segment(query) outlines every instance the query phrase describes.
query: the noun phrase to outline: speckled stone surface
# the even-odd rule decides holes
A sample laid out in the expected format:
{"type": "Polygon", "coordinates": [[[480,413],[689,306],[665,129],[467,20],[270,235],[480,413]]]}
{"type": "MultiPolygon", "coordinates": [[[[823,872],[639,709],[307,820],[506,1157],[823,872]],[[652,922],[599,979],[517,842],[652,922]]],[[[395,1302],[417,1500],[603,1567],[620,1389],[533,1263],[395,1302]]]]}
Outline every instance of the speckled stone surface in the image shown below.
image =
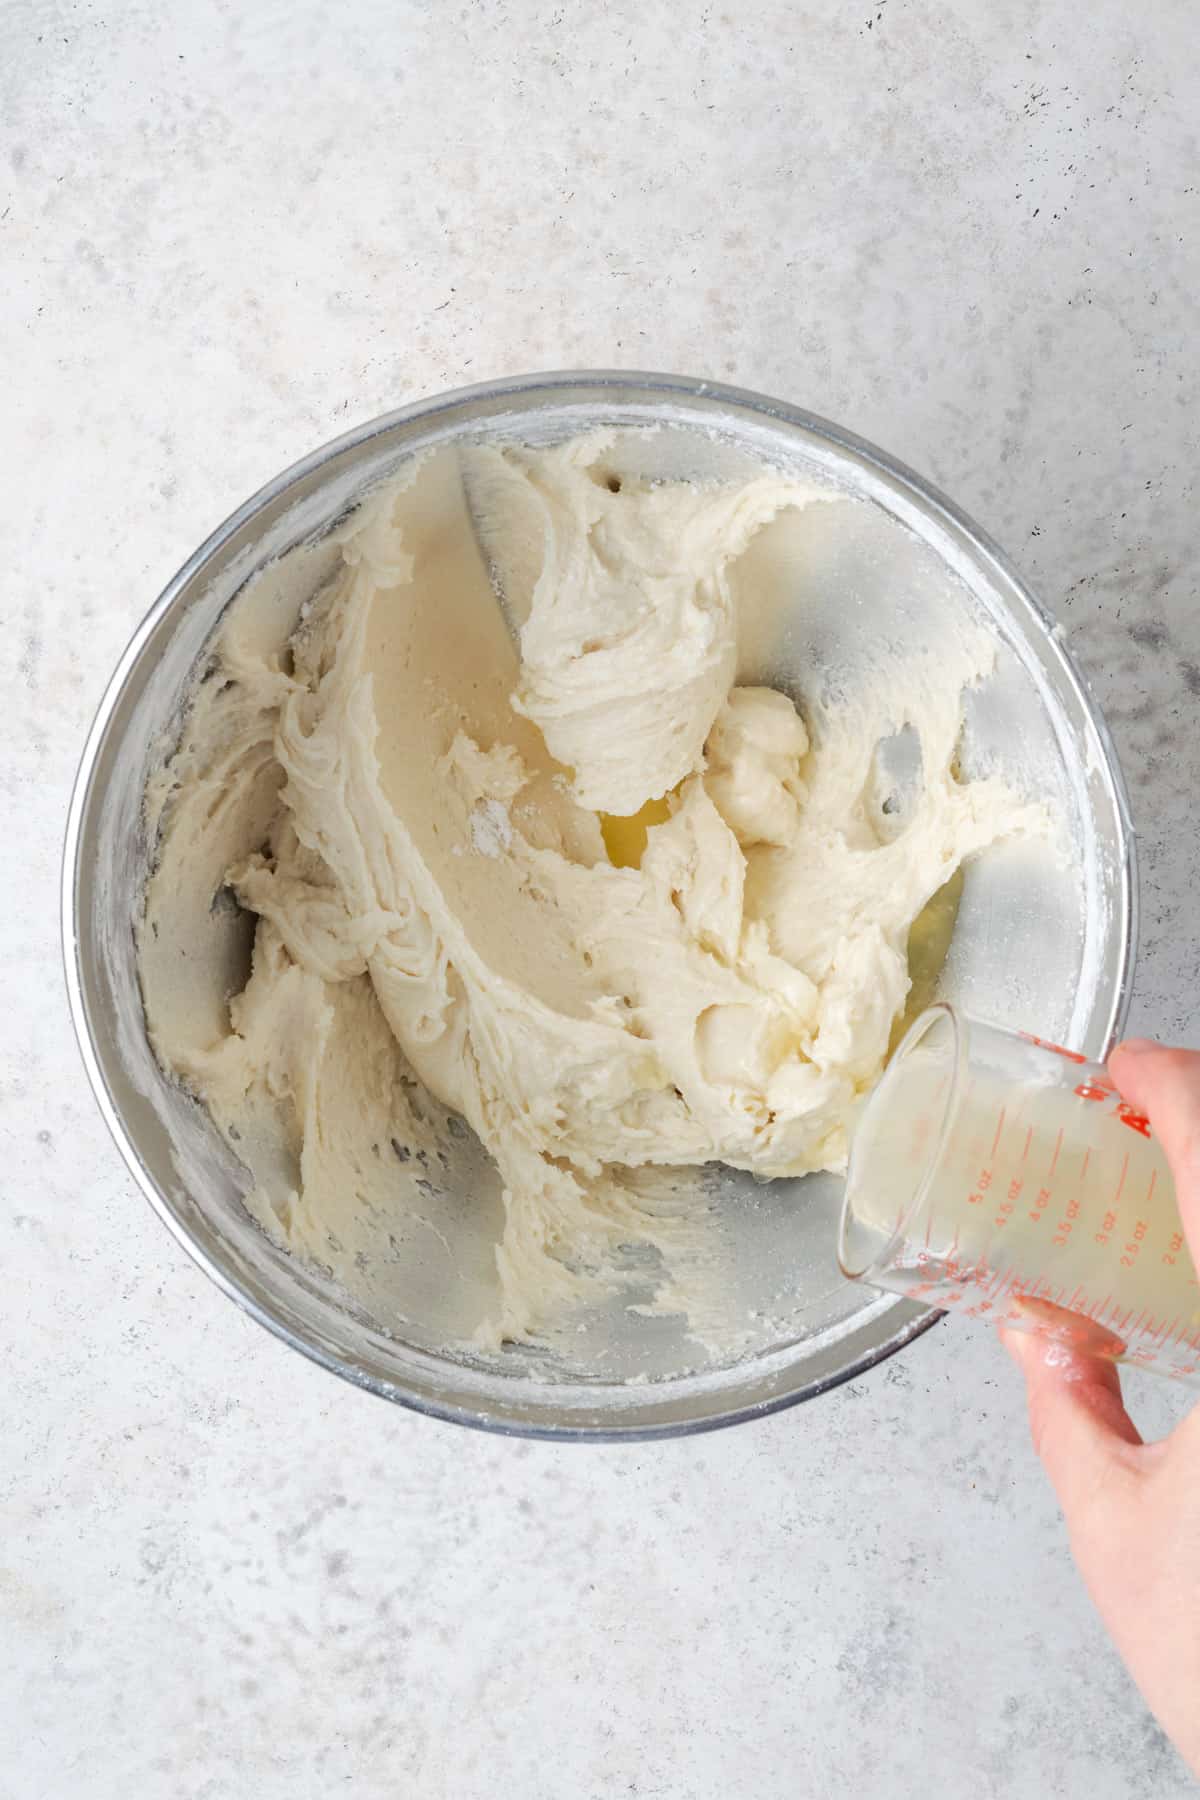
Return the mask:
{"type": "MultiPolygon", "coordinates": [[[[713,1438],[638,1448],[560,1448],[499,1441],[405,1416],[338,1384],[255,1328],[190,1266],[126,1179],[85,1087],[64,1011],[57,947],[57,863],[68,789],[87,721],[127,634],[176,565],[225,513],[285,463],[356,420],[445,386],[534,367],[623,365],[711,374],[792,398],[882,443],[946,488],[1010,550],[1070,631],[1112,721],[1129,776],[1145,866],[1136,1028],[1199,1042],[1197,511],[1200,59],[1189,1],[869,0],[782,5],[477,4],[17,0],[0,11],[0,257],[4,336],[0,822],[4,978],[0,1110],[4,1450],[0,1458],[0,1797],[11,1800],[259,1800],[639,1796],[1169,1800],[1190,1786],[1114,1657],[1076,1581],[1052,1500],[1029,1449],[1015,1375],[989,1341],[943,1326],[885,1368],[805,1409],[713,1438]]],[[[1135,1403],[1148,1430],[1166,1426],[1179,1396],[1143,1383],[1135,1403]]]]}

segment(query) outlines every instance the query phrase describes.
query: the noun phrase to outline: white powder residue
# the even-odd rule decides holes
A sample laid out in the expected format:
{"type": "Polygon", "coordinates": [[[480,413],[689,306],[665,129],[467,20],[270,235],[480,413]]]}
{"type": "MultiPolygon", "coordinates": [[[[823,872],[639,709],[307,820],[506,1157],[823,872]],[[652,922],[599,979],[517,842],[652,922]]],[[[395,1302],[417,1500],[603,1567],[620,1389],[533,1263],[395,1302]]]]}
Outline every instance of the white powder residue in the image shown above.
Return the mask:
{"type": "Polygon", "coordinates": [[[495,859],[511,848],[513,833],[512,823],[507,809],[499,800],[487,798],[477,802],[470,815],[470,833],[473,848],[480,854],[495,859]]]}

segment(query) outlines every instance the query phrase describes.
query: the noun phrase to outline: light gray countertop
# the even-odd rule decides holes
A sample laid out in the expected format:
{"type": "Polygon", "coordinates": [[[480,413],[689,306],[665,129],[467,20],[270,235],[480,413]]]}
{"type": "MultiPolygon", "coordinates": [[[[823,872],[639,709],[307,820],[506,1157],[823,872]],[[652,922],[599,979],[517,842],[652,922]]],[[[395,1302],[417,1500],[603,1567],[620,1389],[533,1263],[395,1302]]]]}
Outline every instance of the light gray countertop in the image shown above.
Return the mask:
{"type": "MultiPolygon", "coordinates": [[[[475,4],[18,0],[0,14],[0,257],[5,375],[0,801],[5,982],[0,1071],[5,1432],[0,1593],[0,1795],[6,1800],[271,1800],[603,1796],[1171,1798],[1190,1786],[1117,1662],[1076,1580],[1056,1510],[1028,1444],[1016,1374],[988,1339],[944,1325],[875,1373],[807,1407],[711,1438],[626,1449],[503,1442],[402,1414],[342,1385],[273,1341],[212,1288],[172,1243],[125,1175],[85,1085],[64,1009],[57,945],[57,872],[66,798],[87,723],[126,636],[177,564],[225,513],[283,465],[354,421],[447,386],[530,368],[620,365],[712,375],[787,397],[874,439],[944,486],[1008,549],[1068,629],[1118,736],[1141,838],[1144,917],[1133,1026],[1195,1043],[1200,924],[1197,535],[1200,52],[1189,0],[869,0],[779,5],[475,4]]],[[[1162,1428],[1180,1396],[1141,1382],[1134,1401],[1147,1429],[1162,1428]]]]}

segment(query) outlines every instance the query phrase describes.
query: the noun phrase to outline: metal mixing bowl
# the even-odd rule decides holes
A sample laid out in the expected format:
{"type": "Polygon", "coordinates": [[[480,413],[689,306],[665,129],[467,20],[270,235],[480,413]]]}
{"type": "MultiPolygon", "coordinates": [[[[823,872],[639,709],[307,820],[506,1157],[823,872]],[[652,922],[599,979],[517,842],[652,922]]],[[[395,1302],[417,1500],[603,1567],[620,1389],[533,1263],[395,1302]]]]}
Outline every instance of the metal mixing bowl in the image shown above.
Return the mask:
{"type": "Polygon", "coordinates": [[[587,1320],[569,1358],[516,1349],[490,1356],[473,1350],[460,1316],[463,1282],[486,1278],[499,1212],[492,1168],[461,1129],[446,1138],[438,1247],[421,1238],[400,1244],[394,1266],[351,1296],[268,1240],[244,1211],[244,1173],[199,1106],[159,1069],[145,1035],[133,931],[153,850],[141,822],[144,782],[177,737],[189,680],[224,608],[251,577],[297,544],[319,544],[357,498],[407,458],[437,444],[504,439],[543,443],[602,425],[620,431],[623,453],[664,474],[727,475],[766,462],[841,488],[871,507],[817,507],[795,548],[804,594],[769,678],[802,698],[806,679],[868,631],[936,644],[940,621],[967,606],[987,616],[1000,646],[996,674],[968,698],[963,757],[969,769],[997,766],[1054,802],[1069,823],[1073,854],[1061,867],[998,849],[970,867],[941,989],[969,1010],[1002,1023],[1026,1024],[1101,1057],[1125,1019],[1135,940],[1135,854],[1125,792],[1110,737],[1059,634],[999,551],[953,505],[882,452],[796,407],[711,383],[654,375],[588,373],[517,378],[444,395],[363,425],[286,470],[238,510],[191,556],[152,607],[116,669],[85,748],[67,827],[63,894],[67,989],[88,1075],[128,1169],[179,1241],[224,1290],[292,1346],[360,1386],[423,1412],[497,1430],[557,1437],[613,1438],[684,1433],[744,1419],[820,1393],[897,1351],[939,1315],[840,1280],[833,1257],[840,1182],[828,1176],[764,1184],[718,1169],[696,1177],[721,1218],[730,1310],[743,1325],[740,1352],[714,1367],[678,1321],[620,1311],[587,1320]]]}

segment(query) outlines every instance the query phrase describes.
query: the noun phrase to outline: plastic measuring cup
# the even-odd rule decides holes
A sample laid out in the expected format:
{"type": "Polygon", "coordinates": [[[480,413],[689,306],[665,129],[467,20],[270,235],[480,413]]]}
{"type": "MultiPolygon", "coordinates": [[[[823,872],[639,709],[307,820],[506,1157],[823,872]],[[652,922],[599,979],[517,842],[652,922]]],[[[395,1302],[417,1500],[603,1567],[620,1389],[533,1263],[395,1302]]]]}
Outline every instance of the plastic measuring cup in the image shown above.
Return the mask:
{"type": "Polygon", "coordinates": [[[1189,1254],[1165,1157],[1144,1115],[1120,1099],[1104,1067],[1044,1040],[977,1022],[938,1002],[915,1020],[864,1107],[853,1136],[838,1246],[838,1261],[845,1275],[963,1315],[1050,1333],[1080,1349],[1188,1380],[1200,1380],[1200,1282],[1189,1254]]]}

